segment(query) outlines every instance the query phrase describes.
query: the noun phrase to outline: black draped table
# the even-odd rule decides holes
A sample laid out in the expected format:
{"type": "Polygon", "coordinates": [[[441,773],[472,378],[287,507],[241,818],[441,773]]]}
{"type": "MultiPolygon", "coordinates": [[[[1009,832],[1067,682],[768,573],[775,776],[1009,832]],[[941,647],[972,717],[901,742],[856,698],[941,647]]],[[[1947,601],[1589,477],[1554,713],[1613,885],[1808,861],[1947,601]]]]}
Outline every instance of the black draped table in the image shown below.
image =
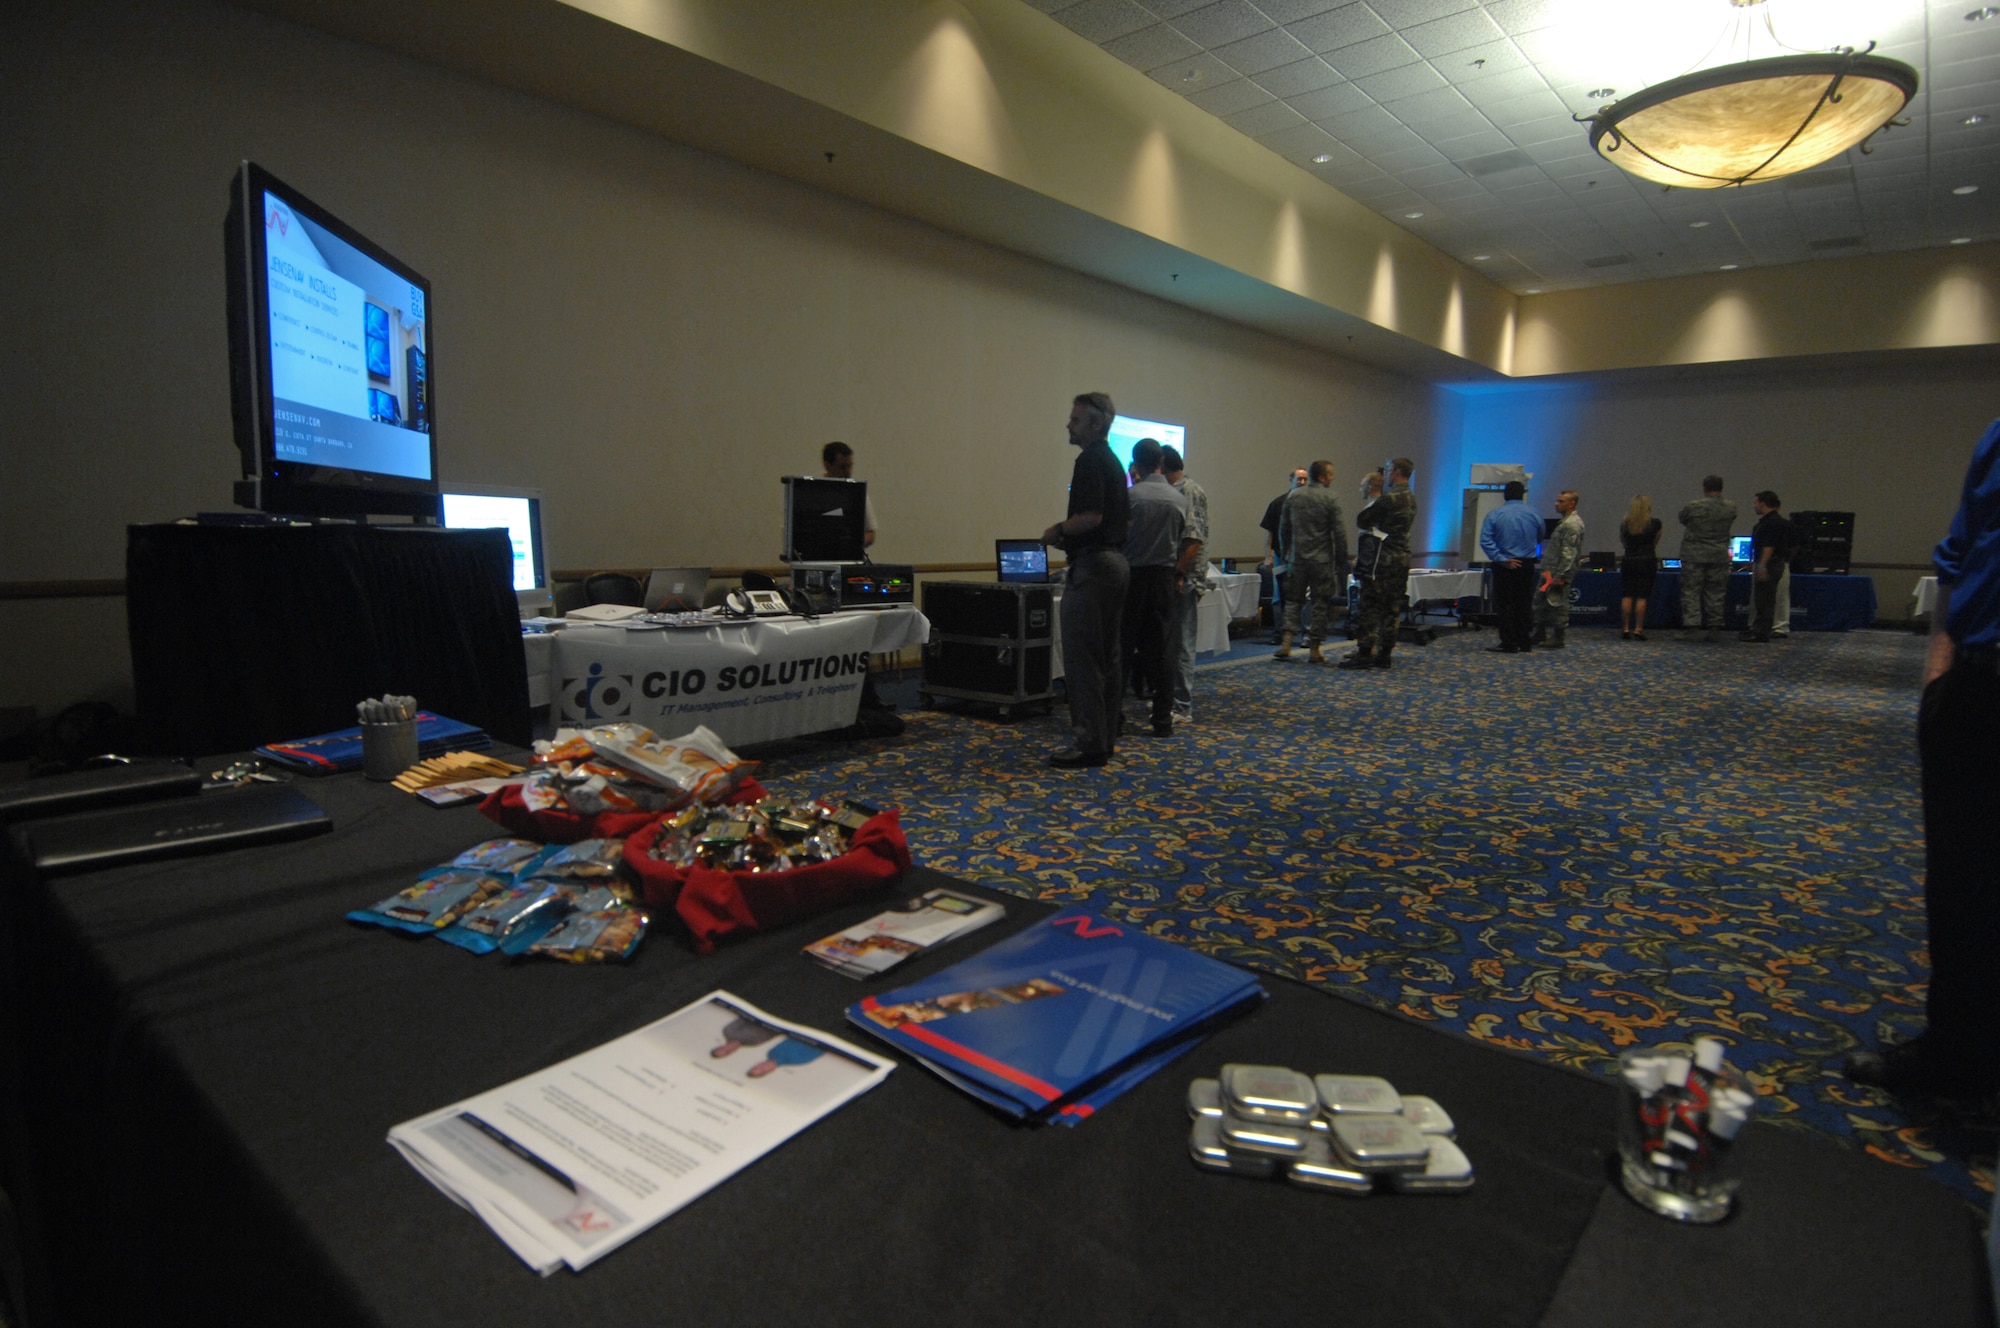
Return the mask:
{"type": "MultiPolygon", "coordinates": [[[[1746,1323],[1843,1322],[1973,1324],[1986,1309],[1973,1215],[1946,1189],[1801,1132],[1757,1124],[1745,1138],[1746,1198],[1737,1217],[1714,1229],[1683,1229],[1639,1211],[1606,1182],[1615,1093],[1609,1083],[1481,1046],[1284,980],[1266,979],[1274,999],[1074,1129],[1012,1127],[920,1068],[909,1066],[583,1273],[537,1279],[480,1223],[422,1180],[384,1141],[389,1127],[597,1045],[721,988],[783,1017],[853,1037],[841,1011],[869,989],[810,963],[799,945],[881,910],[889,894],[697,958],[664,927],[623,967],[515,963],[347,923],[343,918],[493,831],[473,810],[435,811],[387,788],[342,775],[303,786],[336,820],[333,835],[290,844],[43,882],[12,866],[4,883],[7,1187],[28,1220],[37,1323],[635,1324],[1684,1324],[1690,1315],[1746,1323]],[[1478,1179],[1465,1195],[1349,1198],[1203,1172],[1186,1157],[1185,1085],[1233,1060],[1382,1075],[1449,1108],[1478,1179]]],[[[1005,921],[904,967],[918,977],[1043,916],[1043,906],[1011,898],[1005,921]]],[[[894,896],[942,882],[920,869],[894,896]]]]}
{"type": "MultiPolygon", "coordinates": [[[[1829,575],[1789,574],[1792,631],[1847,631],[1872,625],[1877,615],[1877,602],[1873,578],[1863,575],[1829,575]]],[[[1619,626],[1623,579],[1617,571],[1578,572],[1570,596],[1572,626],[1619,626]]],[[[1645,627],[1657,628],[1679,625],[1681,614],[1680,572],[1675,568],[1659,571],[1652,594],[1648,597],[1645,627]]],[[[1750,625],[1753,582],[1748,571],[1731,574],[1725,589],[1725,623],[1730,630],[1743,630],[1750,625]]]]}
{"type": "Polygon", "coordinates": [[[301,738],[356,724],[355,702],[387,692],[414,695],[424,708],[485,728],[499,740],[525,744],[529,739],[528,691],[509,543],[504,531],[356,525],[254,527],[175,524],[127,527],[127,614],[137,705],[153,750],[179,756],[202,756],[301,738]]]}

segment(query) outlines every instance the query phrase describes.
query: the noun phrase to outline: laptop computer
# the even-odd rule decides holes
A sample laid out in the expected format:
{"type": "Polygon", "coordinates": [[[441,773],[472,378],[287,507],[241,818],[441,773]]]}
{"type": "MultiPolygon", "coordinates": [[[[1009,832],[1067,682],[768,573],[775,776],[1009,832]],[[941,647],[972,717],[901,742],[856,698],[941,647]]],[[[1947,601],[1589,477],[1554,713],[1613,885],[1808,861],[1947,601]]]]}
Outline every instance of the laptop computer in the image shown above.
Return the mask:
{"type": "Polygon", "coordinates": [[[999,539],[995,542],[998,580],[1003,583],[1046,583],[1049,579],[1049,568],[1046,547],[1037,539],[999,539]]]}
{"type": "Polygon", "coordinates": [[[647,612],[682,612],[697,611],[702,608],[709,575],[709,567],[681,567],[677,568],[656,568],[651,571],[644,594],[644,606],[647,612]]]}

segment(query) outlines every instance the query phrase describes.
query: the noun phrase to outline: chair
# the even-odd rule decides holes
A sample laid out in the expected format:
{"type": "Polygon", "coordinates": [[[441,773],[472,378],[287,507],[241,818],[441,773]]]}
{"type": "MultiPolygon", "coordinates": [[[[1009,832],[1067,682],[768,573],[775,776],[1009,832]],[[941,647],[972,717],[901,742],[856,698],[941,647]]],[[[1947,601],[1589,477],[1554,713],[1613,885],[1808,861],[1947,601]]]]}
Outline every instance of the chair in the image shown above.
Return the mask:
{"type": "Polygon", "coordinates": [[[622,572],[600,572],[591,575],[584,581],[584,596],[588,605],[610,604],[643,607],[645,590],[637,578],[622,572]]]}

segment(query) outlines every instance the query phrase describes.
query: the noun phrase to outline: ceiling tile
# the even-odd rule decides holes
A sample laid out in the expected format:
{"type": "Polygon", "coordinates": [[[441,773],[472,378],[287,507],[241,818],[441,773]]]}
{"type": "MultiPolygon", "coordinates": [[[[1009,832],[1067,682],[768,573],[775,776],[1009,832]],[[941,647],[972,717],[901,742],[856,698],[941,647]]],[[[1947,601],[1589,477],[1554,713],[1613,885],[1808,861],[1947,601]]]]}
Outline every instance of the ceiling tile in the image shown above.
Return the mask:
{"type": "Polygon", "coordinates": [[[1449,160],[1458,161],[1491,153],[1512,150],[1511,140],[1498,130],[1488,129],[1474,133],[1437,141],[1436,146],[1449,160]]]}
{"type": "Polygon", "coordinates": [[[1396,126],[1341,138],[1347,145],[1369,157],[1385,170],[1392,169],[1382,160],[1386,156],[1423,145],[1422,139],[1407,128],[1396,126]]]}
{"type": "Polygon", "coordinates": [[[1400,30],[1425,23],[1451,14],[1480,8],[1477,0],[1369,0],[1369,6],[1389,25],[1400,30]]]}
{"type": "Polygon", "coordinates": [[[1559,0],[1493,0],[1485,6],[1487,14],[1508,34],[1520,34],[1535,31],[1553,24],[1559,16],[1559,0]]]}
{"type": "Polygon", "coordinates": [[[1223,117],[1226,123],[1252,137],[1273,133],[1286,128],[1308,124],[1305,120],[1283,102],[1271,101],[1266,104],[1223,117]]]}
{"type": "Polygon", "coordinates": [[[1421,170],[1434,170],[1440,166],[1458,174],[1457,169],[1449,163],[1431,146],[1418,140],[1411,146],[1390,152],[1370,155],[1377,164],[1412,188],[1418,187],[1421,182],[1412,177],[1412,173],[1421,170]]]}
{"type": "Polygon", "coordinates": [[[1258,141],[1274,152],[1297,164],[1310,165],[1312,156],[1324,154],[1331,156],[1342,153],[1358,160],[1359,156],[1350,152],[1319,127],[1308,123],[1295,123],[1287,127],[1258,136],[1258,141]]]}
{"type": "Polygon", "coordinates": [[[1479,8],[1469,10],[1411,28],[1401,33],[1411,46],[1426,58],[1435,58],[1506,40],[1506,33],[1479,8]]]}
{"type": "Polygon", "coordinates": [[[1496,105],[1507,103],[1532,94],[1550,95],[1547,84],[1536,70],[1529,66],[1494,75],[1455,82],[1454,86],[1473,105],[1486,112],[1496,105]]]}
{"type": "Polygon", "coordinates": [[[1327,60],[1335,69],[1351,80],[1405,65],[1419,63],[1420,57],[1399,37],[1392,34],[1326,53],[1327,60]]]}
{"type": "Polygon", "coordinates": [[[1374,105],[1373,99],[1353,83],[1343,83],[1287,99],[1288,103],[1310,120],[1323,121],[1374,105]]]}
{"type": "Polygon", "coordinates": [[[1267,91],[1280,98],[1288,98],[1340,83],[1345,80],[1319,57],[1309,58],[1257,74],[1254,80],[1267,91]]]}
{"type": "Polygon", "coordinates": [[[1378,106],[1372,105],[1318,120],[1322,127],[1342,141],[1348,141],[1357,136],[1400,129],[1407,131],[1394,116],[1378,106]]]}
{"type": "Polygon", "coordinates": [[[1072,30],[1093,41],[1101,44],[1152,25],[1156,18],[1133,0],[1085,0],[1056,14],[1057,19],[1072,30]]]}
{"type": "Polygon", "coordinates": [[[1255,107],[1278,104],[1275,98],[1248,80],[1239,78],[1231,82],[1199,91],[1186,96],[1188,101],[1213,115],[1225,118],[1255,107]]]}
{"type": "Polygon", "coordinates": [[[1170,20],[1208,6],[1214,0],[1145,0],[1146,7],[1162,18],[1170,20]]]}
{"type": "Polygon", "coordinates": [[[1455,84],[1467,84],[1528,67],[1527,57],[1512,41],[1504,39],[1480,44],[1432,59],[1432,63],[1455,84]]]}
{"type": "Polygon", "coordinates": [[[1386,103],[1445,88],[1445,81],[1428,63],[1416,63],[1355,79],[1358,86],[1379,102],[1386,103]]]}
{"type": "Polygon", "coordinates": [[[1252,75],[1297,63],[1313,54],[1281,28],[1273,28],[1256,36],[1215,48],[1213,54],[1243,74],[1252,75]]]}
{"type": "Polygon", "coordinates": [[[1434,164],[1422,165],[1400,171],[1400,175],[1405,183],[1418,190],[1434,201],[1442,202],[1452,198],[1481,195],[1485,192],[1478,183],[1467,179],[1458,166],[1439,157],[1434,164]]]}
{"type": "Polygon", "coordinates": [[[1334,9],[1348,0],[1256,0],[1257,7],[1275,22],[1286,24],[1334,9]]]}
{"type": "Polygon", "coordinates": [[[1104,49],[1134,68],[1149,71],[1174,61],[1193,59],[1201,54],[1200,48],[1168,25],[1160,23],[1106,43],[1104,49]]]}
{"type": "Polygon", "coordinates": [[[1190,57],[1173,60],[1147,71],[1150,77],[1184,96],[1239,79],[1240,75],[1206,52],[1201,52],[1190,57]]]}
{"type": "Polygon", "coordinates": [[[1309,19],[1286,24],[1287,30],[1313,50],[1322,53],[1386,35],[1391,31],[1365,4],[1353,3],[1309,19]]]}
{"type": "Polygon", "coordinates": [[[1276,26],[1247,0],[1219,0],[1172,19],[1173,26],[1192,40],[1212,51],[1225,44],[1243,39],[1276,26]]]}

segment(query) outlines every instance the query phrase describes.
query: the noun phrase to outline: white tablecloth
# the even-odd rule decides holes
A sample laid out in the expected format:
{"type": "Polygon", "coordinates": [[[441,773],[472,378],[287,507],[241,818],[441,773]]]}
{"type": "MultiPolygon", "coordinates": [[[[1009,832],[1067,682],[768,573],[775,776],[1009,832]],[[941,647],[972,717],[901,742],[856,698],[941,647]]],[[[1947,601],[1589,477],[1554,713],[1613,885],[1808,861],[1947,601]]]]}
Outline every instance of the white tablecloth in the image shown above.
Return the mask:
{"type": "Polygon", "coordinates": [[[845,726],[854,720],[870,655],[922,644],[929,634],[929,621],[911,604],[826,615],[815,621],[786,617],[699,628],[629,629],[622,625],[575,625],[554,633],[525,636],[531,705],[549,704],[555,724],[585,724],[631,719],[670,737],[704,724],[734,746],[845,726]]]}
{"type": "Polygon", "coordinates": [[[1921,616],[1935,611],[1938,585],[1937,576],[1927,576],[1919,579],[1914,592],[1915,604],[1912,616],[1921,616]]]}
{"type": "Polygon", "coordinates": [[[1412,604],[1454,600],[1461,598],[1481,596],[1483,588],[1483,572],[1476,570],[1454,571],[1432,570],[1411,570],[1408,581],[1408,598],[1412,604]]]}

